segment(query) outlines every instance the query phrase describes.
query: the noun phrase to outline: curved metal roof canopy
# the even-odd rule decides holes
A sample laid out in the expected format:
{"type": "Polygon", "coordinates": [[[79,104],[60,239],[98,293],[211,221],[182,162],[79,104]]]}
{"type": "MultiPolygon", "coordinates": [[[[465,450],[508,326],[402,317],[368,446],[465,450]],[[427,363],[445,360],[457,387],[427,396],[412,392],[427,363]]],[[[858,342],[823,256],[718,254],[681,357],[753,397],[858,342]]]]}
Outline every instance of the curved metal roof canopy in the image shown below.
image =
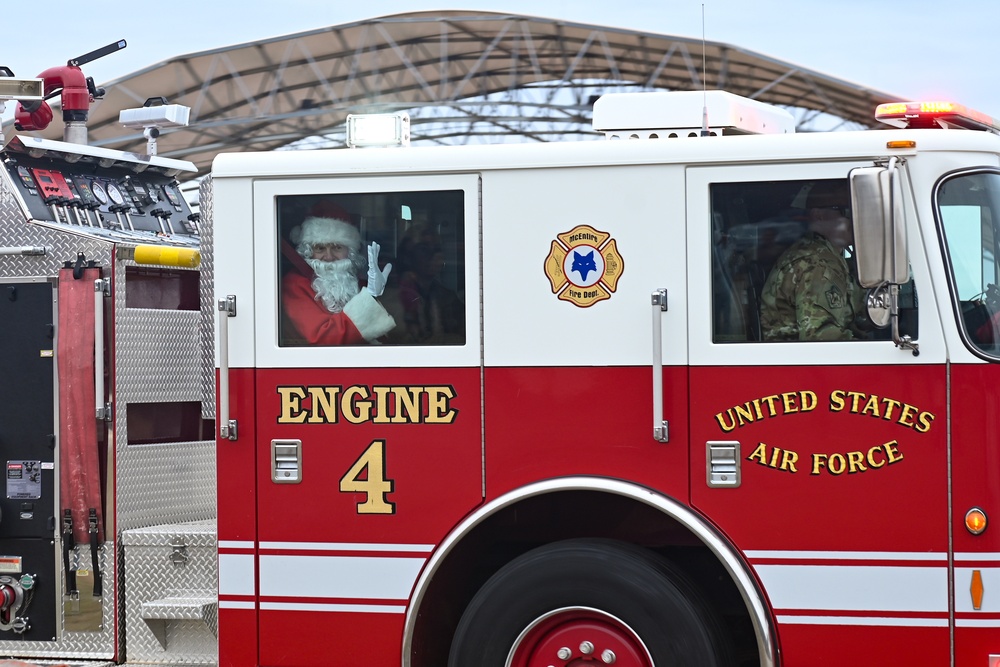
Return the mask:
{"type": "MultiPolygon", "coordinates": [[[[871,127],[875,105],[898,98],[724,43],[526,16],[483,12],[443,11],[400,14],[181,56],[104,84],[108,94],[92,106],[88,124],[90,144],[143,153],[147,144],[140,131],[123,128],[118,121],[119,110],[141,106],[147,98],[160,97],[191,108],[189,127],[163,129],[158,142],[158,155],[193,161],[203,175],[218,152],[342,146],[347,113],[410,110],[412,142],[489,142],[530,139],[544,141],[559,137],[596,138],[590,126],[592,99],[603,92],[626,90],[681,90],[720,89],[791,109],[801,129],[807,129],[820,118],[848,127],[871,127]]],[[[59,139],[63,124],[56,120],[43,136],[59,139]]]]}

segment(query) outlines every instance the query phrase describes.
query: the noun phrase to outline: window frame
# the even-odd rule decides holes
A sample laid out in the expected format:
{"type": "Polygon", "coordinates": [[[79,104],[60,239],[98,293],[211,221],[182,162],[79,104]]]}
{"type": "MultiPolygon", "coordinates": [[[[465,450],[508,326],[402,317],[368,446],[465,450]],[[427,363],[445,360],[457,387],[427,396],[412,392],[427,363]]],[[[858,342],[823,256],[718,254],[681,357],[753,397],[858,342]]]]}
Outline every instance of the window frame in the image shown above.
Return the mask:
{"type": "MultiPolygon", "coordinates": [[[[1000,169],[988,167],[976,167],[952,171],[942,175],[934,184],[932,200],[935,223],[944,264],[950,304],[955,320],[955,325],[963,344],[972,354],[981,359],[994,363],[1000,362],[1000,351],[992,354],[975,343],[968,332],[961,308],[960,294],[956,282],[955,269],[949,247],[939,199],[941,186],[949,181],[966,176],[980,174],[992,174],[1000,177],[1000,169]]],[[[1000,270],[1000,258],[994,258],[995,270],[1000,270]]]]}
{"type": "Polygon", "coordinates": [[[324,177],[309,179],[272,179],[255,181],[253,189],[253,246],[255,310],[254,320],[256,365],[261,368],[296,367],[363,367],[468,366],[481,364],[480,323],[479,208],[479,178],[477,174],[453,174],[438,176],[324,177]],[[278,204],[280,197],[303,195],[310,196],[419,192],[425,191],[461,191],[463,195],[465,286],[465,343],[461,345],[418,345],[280,346],[280,286],[278,204]]]}
{"type": "Polygon", "coordinates": [[[712,263],[711,185],[722,183],[846,179],[851,168],[871,165],[870,161],[845,161],[836,163],[786,163],[726,166],[688,167],[687,194],[688,252],[691,274],[688,286],[691,306],[690,327],[690,357],[692,365],[772,365],[776,366],[807,365],[811,366],[904,363],[930,363],[938,357],[944,358],[944,342],[939,325],[929,318],[936,317],[926,258],[924,254],[909,187],[905,188],[904,206],[909,226],[908,252],[917,292],[920,296],[919,324],[921,354],[917,357],[897,349],[891,340],[826,341],[714,342],[712,263]]]}

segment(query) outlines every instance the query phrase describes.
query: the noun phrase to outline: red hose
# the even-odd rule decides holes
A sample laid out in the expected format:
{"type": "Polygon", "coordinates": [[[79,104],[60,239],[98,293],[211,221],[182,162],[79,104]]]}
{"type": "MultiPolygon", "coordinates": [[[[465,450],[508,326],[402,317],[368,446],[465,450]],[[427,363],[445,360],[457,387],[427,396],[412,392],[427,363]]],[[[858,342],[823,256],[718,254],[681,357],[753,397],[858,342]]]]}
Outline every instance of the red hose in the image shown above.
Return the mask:
{"type": "Polygon", "coordinates": [[[71,509],[74,538],[77,544],[89,544],[88,517],[90,508],[96,508],[98,520],[98,538],[102,543],[104,531],[100,458],[98,449],[95,389],[95,372],[103,372],[103,368],[94,369],[94,340],[94,282],[101,276],[98,268],[83,269],[81,279],[74,279],[72,267],[60,270],[58,292],[58,339],[57,354],[59,381],[59,434],[61,510],[71,509]]]}

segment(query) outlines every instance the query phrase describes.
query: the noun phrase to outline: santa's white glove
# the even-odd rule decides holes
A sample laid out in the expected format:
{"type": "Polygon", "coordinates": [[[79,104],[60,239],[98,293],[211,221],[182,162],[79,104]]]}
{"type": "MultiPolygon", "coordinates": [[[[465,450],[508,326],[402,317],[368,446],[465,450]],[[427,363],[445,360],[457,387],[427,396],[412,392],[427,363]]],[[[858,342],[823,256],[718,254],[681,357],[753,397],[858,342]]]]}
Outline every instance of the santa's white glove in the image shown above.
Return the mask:
{"type": "Polygon", "coordinates": [[[387,263],[384,269],[380,270],[378,267],[378,259],[380,248],[379,243],[373,242],[368,247],[368,267],[367,290],[375,297],[380,297],[383,293],[392,267],[392,263],[387,263]]]}

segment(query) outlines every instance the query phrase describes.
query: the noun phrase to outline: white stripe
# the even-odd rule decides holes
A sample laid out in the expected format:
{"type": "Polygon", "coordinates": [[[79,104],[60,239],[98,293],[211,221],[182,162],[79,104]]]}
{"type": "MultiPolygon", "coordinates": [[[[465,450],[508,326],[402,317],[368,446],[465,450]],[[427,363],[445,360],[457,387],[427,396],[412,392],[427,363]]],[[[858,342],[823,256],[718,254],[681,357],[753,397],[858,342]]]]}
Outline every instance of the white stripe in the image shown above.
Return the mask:
{"type": "Polygon", "coordinates": [[[908,560],[919,561],[947,561],[947,554],[938,552],[865,552],[843,551],[787,551],[765,550],[750,550],[744,552],[747,557],[751,559],[821,560],[891,560],[904,561],[908,560]]]}
{"type": "Polygon", "coordinates": [[[261,549],[278,550],[299,550],[304,551],[309,550],[342,551],[352,552],[356,551],[375,552],[411,552],[428,553],[434,550],[434,545],[410,544],[357,543],[327,543],[305,542],[260,542],[261,549]]]}
{"type": "Polygon", "coordinates": [[[256,596],[255,579],[254,556],[249,554],[219,554],[218,558],[219,570],[219,595],[243,595],[256,596]]]}
{"type": "Polygon", "coordinates": [[[286,611],[313,611],[355,613],[380,613],[403,614],[406,610],[406,606],[394,605],[358,605],[295,603],[261,603],[261,610],[286,611]]]}
{"type": "Polygon", "coordinates": [[[226,540],[217,542],[220,549],[224,548],[231,549],[253,549],[256,544],[252,541],[231,541],[226,540]]]}
{"type": "Polygon", "coordinates": [[[966,561],[1000,561],[1000,553],[985,553],[963,552],[955,554],[955,559],[957,562],[966,561]]]}
{"type": "Polygon", "coordinates": [[[816,566],[786,565],[754,565],[775,609],[797,609],[857,611],[875,610],[882,611],[946,612],[948,608],[948,571],[943,567],[816,566]]]}
{"type": "Polygon", "coordinates": [[[995,627],[1000,628],[1000,619],[956,619],[956,627],[995,627]]]}
{"type": "Polygon", "coordinates": [[[414,583],[424,563],[425,558],[341,557],[315,556],[275,556],[261,555],[260,560],[260,584],[262,596],[310,598],[314,597],[380,599],[408,599],[414,583]]]}
{"type": "Polygon", "coordinates": [[[875,626],[892,627],[896,626],[911,627],[948,627],[948,619],[874,617],[807,616],[794,616],[778,615],[777,619],[778,623],[788,625],[828,625],[875,626]]]}
{"type": "Polygon", "coordinates": [[[252,601],[230,601],[220,600],[218,604],[220,609],[248,609],[252,610],[255,609],[255,603],[252,601]]]}

